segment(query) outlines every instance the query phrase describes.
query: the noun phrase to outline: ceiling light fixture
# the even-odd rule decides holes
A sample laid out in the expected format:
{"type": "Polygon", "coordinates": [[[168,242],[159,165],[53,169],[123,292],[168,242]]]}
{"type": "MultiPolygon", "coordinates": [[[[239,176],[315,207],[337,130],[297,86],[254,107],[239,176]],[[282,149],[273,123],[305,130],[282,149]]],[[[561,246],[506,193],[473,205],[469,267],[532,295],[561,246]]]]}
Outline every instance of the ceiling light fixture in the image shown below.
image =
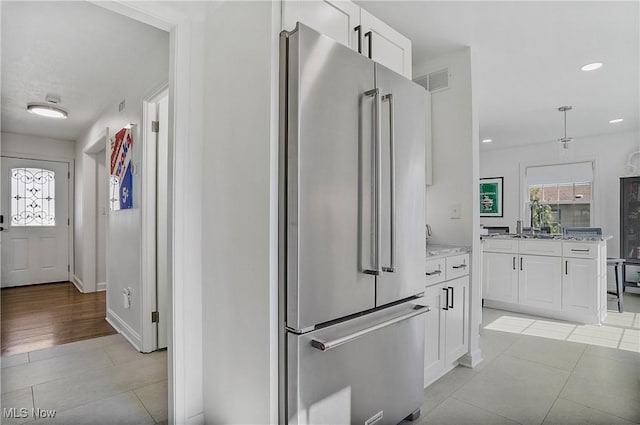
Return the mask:
{"type": "Polygon", "coordinates": [[[46,103],[38,102],[32,102],[27,105],[28,112],[42,116],[52,118],[63,119],[67,118],[68,114],[67,111],[56,105],[60,103],[59,97],[51,95],[46,95],[46,103]]]}
{"type": "Polygon", "coordinates": [[[494,140],[490,139],[484,139],[483,138],[482,143],[490,143],[494,140]]]}
{"type": "Polygon", "coordinates": [[[563,112],[564,116],[564,137],[558,139],[559,142],[563,144],[563,149],[568,149],[568,143],[574,140],[570,137],[567,137],[566,126],[566,113],[567,111],[572,110],[572,106],[562,106],[558,108],[558,111],[563,112]]]}
{"type": "Polygon", "coordinates": [[[597,62],[593,62],[595,63],[590,63],[583,66],[581,68],[582,71],[591,71],[596,70],[602,67],[603,65],[603,63],[597,62]]]}
{"type": "Polygon", "coordinates": [[[618,119],[613,119],[608,122],[611,124],[619,123],[624,121],[624,119],[620,118],[616,118],[618,119]]]}

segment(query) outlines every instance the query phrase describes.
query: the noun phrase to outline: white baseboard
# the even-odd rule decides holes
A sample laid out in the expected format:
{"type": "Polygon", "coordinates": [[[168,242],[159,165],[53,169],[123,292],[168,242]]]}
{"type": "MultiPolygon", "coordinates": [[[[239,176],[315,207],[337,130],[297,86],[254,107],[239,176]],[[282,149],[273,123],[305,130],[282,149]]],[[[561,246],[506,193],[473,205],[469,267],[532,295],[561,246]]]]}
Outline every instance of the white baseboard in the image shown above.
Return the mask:
{"type": "Polygon", "coordinates": [[[83,287],[84,289],[84,284],[81,279],[74,274],[72,274],[72,282],[80,292],[84,293],[83,287]]]}
{"type": "Polygon", "coordinates": [[[198,414],[188,418],[186,423],[190,425],[204,425],[205,423],[204,417],[204,413],[202,412],[198,414]]]}
{"type": "Polygon", "coordinates": [[[96,286],[96,291],[106,291],[107,287],[107,282],[98,282],[96,286]]]}
{"type": "Polygon", "coordinates": [[[481,350],[477,348],[477,350],[468,353],[459,359],[459,364],[466,367],[474,368],[483,361],[481,350]]]}
{"type": "Polygon", "coordinates": [[[137,351],[141,352],[142,342],[140,335],[115,313],[111,309],[107,309],[107,315],[106,320],[110,325],[130,342],[137,351]]]}

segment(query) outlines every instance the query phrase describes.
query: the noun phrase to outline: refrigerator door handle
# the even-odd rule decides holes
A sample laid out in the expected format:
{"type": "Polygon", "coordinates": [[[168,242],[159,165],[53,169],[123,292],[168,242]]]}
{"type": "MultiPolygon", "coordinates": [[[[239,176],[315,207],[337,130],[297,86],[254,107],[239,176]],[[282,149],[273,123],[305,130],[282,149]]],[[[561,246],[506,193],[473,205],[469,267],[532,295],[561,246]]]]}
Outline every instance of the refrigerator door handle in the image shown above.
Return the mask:
{"type": "Polygon", "coordinates": [[[389,105],[389,131],[390,149],[389,153],[390,167],[390,238],[391,242],[390,251],[390,265],[387,267],[383,267],[383,271],[392,273],[396,271],[395,262],[396,240],[396,223],[395,170],[395,143],[394,112],[393,93],[382,96],[382,101],[388,101],[389,105]]]}
{"type": "Polygon", "coordinates": [[[380,212],[382,183],[381,178],[381,157],[382,153],[381,144],[381,101],[380,90],[377,88],[365,92],[365,96],[374,96],[374,115],[375,119],[374,126],[374,177],[373,181],[374,191],[374,228],[372,232],[372,239],[374,244],[373,257],[373,269],[369,270],[364,270],[365,274],[381,275],[382,271],[380,259],[381,250],[381,225],[380,212]]]}
{"type": "Polygon", "coordinates": [[[355,340],[370,333],[394,324],[428,312],[431,310],[430,306],[424,306],[418,305],[410,312],[402,315],[378,324],[342,337],[327,341],[315,338],[311,340],[311,345],[318,350],[325,352],[355,340]]]}

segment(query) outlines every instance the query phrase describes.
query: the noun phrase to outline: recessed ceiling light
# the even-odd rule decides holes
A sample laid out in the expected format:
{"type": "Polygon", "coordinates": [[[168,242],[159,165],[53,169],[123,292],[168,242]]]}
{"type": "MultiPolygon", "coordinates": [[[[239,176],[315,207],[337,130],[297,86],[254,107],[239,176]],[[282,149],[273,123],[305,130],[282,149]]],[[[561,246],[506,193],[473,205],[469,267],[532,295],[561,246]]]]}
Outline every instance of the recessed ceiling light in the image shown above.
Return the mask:
{"type": "Polygon", "coordinates": [[[55,106],[51,104],[43,103],[29,103],[27,106],[27,110],[31,113],[36,114],[42,116],[53,118],[63,119],[67,118],[68,114],[66,111],[59,107],[55,106]]]}
{"type": "Polygon", "coordinates": [[[583,66],[582,66],[581,70],[584,71],[592,71],[598,69],[603,66],[603,63],[597,62],[593,62],[595,63],[590,63],[583,66]]]}
{"type": "Polygon", "coordinates": [[[482,143],[490,143],[494,140],[490,139],[484,139],[483,138],[482,143]]]}
{"type": "Polygon", "coordinates": [[[608,122],[612,124],[623,122],[625,120],[621,118],[617,118],[619,119],[613,119],[608,122]]]}

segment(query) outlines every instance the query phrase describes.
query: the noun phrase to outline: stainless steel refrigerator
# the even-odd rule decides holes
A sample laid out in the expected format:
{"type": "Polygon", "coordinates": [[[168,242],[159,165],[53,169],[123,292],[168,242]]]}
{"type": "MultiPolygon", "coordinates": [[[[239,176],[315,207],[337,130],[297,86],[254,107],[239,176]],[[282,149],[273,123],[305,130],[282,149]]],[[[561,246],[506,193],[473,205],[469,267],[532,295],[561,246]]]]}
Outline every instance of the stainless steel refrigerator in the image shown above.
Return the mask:
{"type": "Polygon", "coordinates": [[[281,49],[280,225],[280,374],[281,421],[293,424],[396,424],[409,415],[418,416],[423,396],[424,313],[430,308],[414,302],[423,294],[425,270],[425,159],[425,91],[421,86],[300,23],[293,32],[282,32],[281,49]]]}

